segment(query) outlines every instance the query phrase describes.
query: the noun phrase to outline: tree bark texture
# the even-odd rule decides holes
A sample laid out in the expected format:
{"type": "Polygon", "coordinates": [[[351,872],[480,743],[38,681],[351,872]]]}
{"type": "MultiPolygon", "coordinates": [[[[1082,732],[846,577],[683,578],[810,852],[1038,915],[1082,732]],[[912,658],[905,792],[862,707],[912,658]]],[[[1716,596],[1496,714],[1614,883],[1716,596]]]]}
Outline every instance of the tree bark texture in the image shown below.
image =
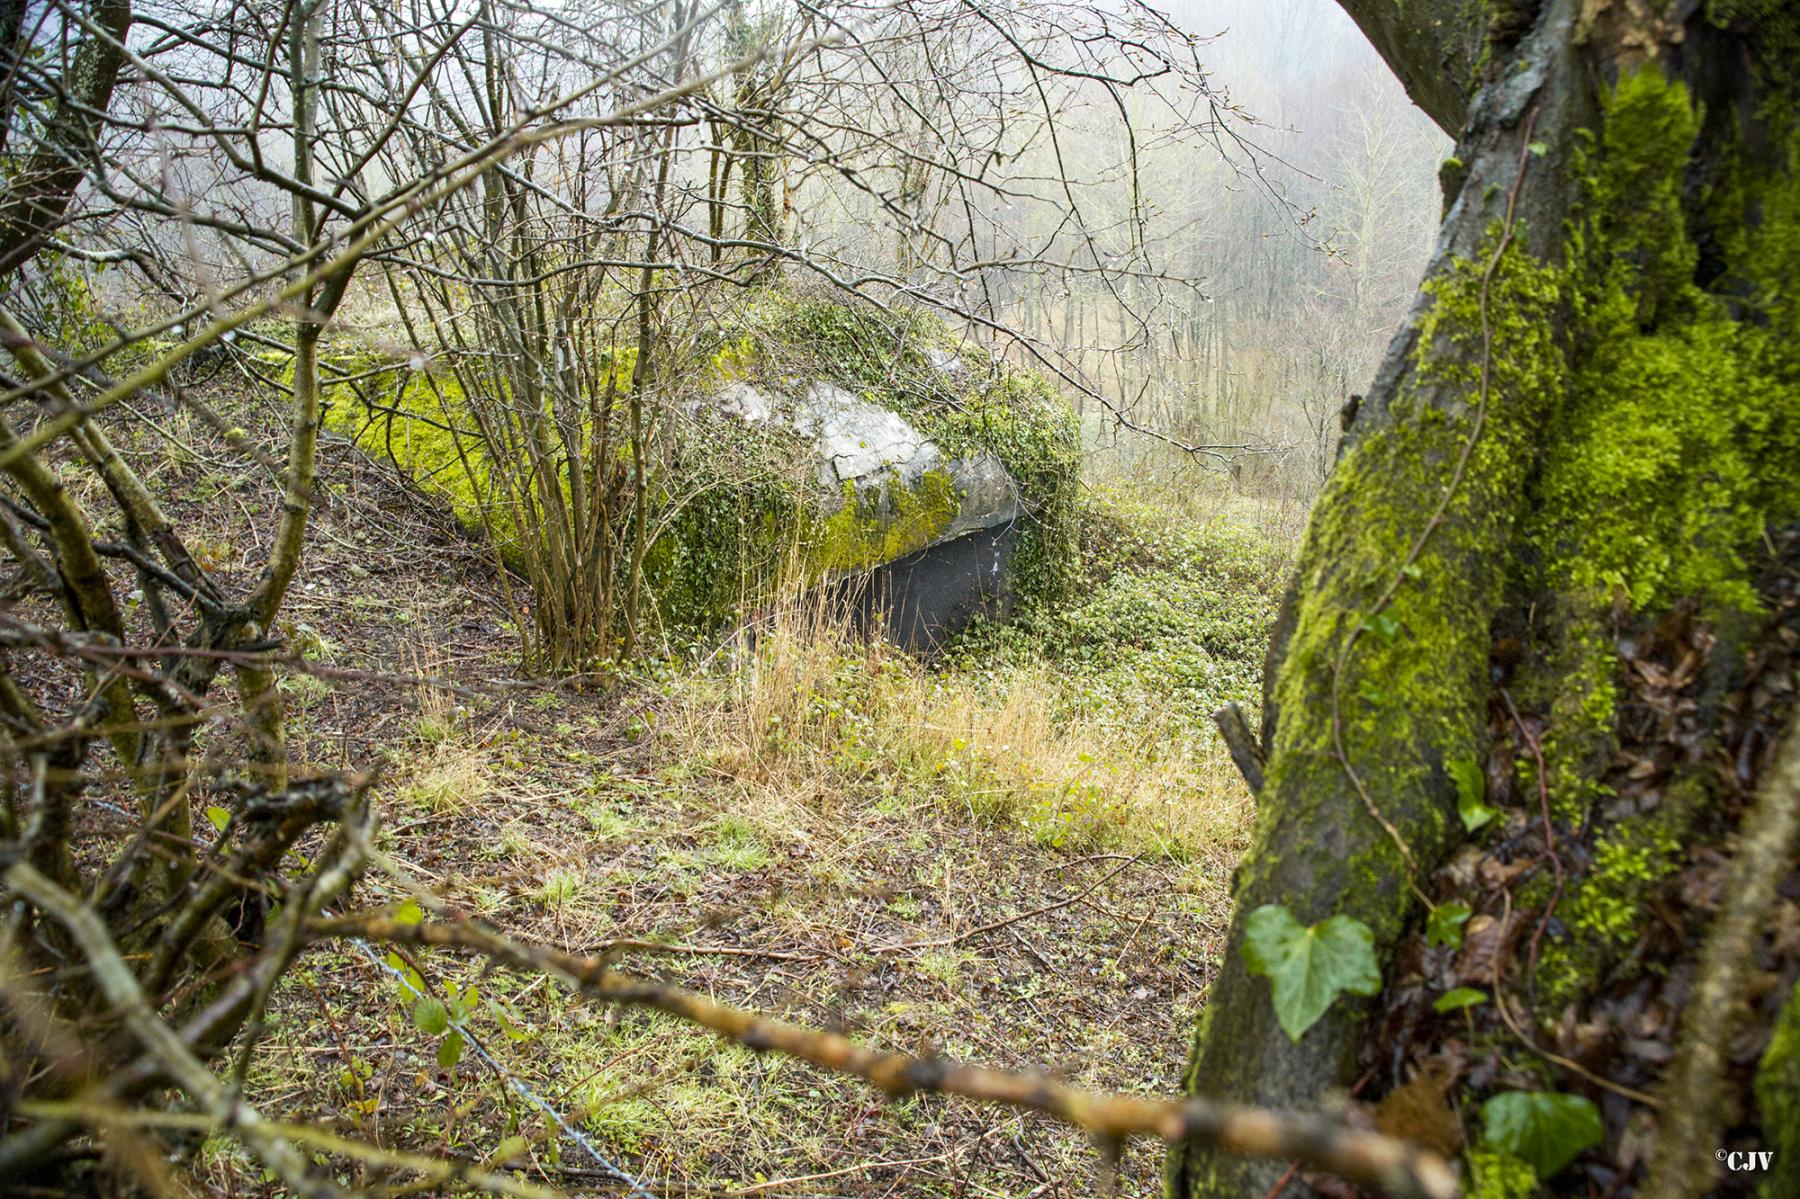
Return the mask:
{"type": "MultiPolygon", "coordinates": [[[[1373,1003],[1343,996],[1295,1042],[1277,1025],[1267,980],[1249,974],[1242,953],[1245,918],[1262,904],[1283,904],[1305,925],[1342,913],[1368,924],[1382,953],[1421,919],[1432,874],[1465,839],[1451,766],[1485,761],[1499,641],[1524,643],[1510,693],[1546,720],[1547,775],[1559,826],[1604,843],[1636,833],[1610,825],[1594,773],[1614,738],[1619,661],[1609,629],[1681,608],[1707,622],[1725,664],[1740,658],[1759,625],[1753,583],[1768,533],[1796,515],[1789,477],[1800,461],[1788,268],[1800,244],[1783,111],[1799,21],[1758,5],[1635,5],[1556,0],[1520,5],[1341,0],[1426,111],[1443,124],[1461,119],[1453,195],[1416,305],[1390,347],[1310,520],[1269,655],[1261,739],[1266,766],[1252,846],[1234,878],[1235,922],[1198,1028],[1187,1084],[1194,1092],[1277,1107],[1317,1109],[1358,1079],[1373,1003]],[[1478,18],[1488,33],[1485,48],[1468,40],[1478,18]]],[[[1171,1193],[1187,1196],[1265,1196],[1283,1171],[1196,1147],[1170,1155],[1171,1193]]],[[[1611,948],[1583,946],[1577,929],[1553,995],[1568,1000],[1611,948]]],[[[1574,904],[1615,883],[1597,868],[1570,883],[1574,904]]]]}

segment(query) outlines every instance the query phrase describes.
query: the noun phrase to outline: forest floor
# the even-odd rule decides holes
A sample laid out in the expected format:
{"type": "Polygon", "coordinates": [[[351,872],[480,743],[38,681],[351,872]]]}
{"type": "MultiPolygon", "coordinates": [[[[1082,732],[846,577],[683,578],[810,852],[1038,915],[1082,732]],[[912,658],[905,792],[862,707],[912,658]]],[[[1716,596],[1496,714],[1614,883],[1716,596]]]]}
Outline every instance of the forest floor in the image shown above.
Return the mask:
{"type": "MultiPolygon", "coordinates": [[[[1174,1095],[1226,928],[1229,873],[1245,843],[1251,802],[1206,719],[1221,699],[1254,697],[1282,556],[1254,532],[1118,502],[1093,506],[1077,601],[1014,628],[985,631],[929,667],[879,643],[857,642],[803,608],[781,614],[761,636],[658,662],[601,691],[524,676],[495,564],[445,513],[342,443],[327,440],[321,474],[329,484],[281,631],[314,667],[286,679],[292,760],[314,770],[377,768],[383,859],[354,897],[357,908],[416,901],[571,951],[618,949],[620,966],[882,1047],[1048,1071],[1083,1086],[1174,1095]]],[[[615,1168],[655,1194],[1060,1196],[1097,1193],[1108,1165],[1081,1135],[1045,1119],[928,1096],[896,1101],[798,1062],[756,1055],[661,1015],[600,1009],[544,978],[486,972],[448,954],[412,959],[467,1037],[424,1012],[393,967],[355,950],[309,953],[278,995],[251,1094],[268,1115],[335,1127],[389,1146],[505,1163],[559,1188],[630,1192],[615,1168]]],[[[184,522],[226,521],[237,485],[229,470],[200,460],[174,464],[173,508],[184,522]]],[[[225,1193],[256,1190],[256,1169],[227,1138],[203,1147],[201,1172],[225,1193]]],[[[1158,1193],[1161,1147],[1130,1145],[1117,1166],[1121,1194],[1158,1193]]],[[[256,549],[219,541],[221,569],[256,549]]]]}

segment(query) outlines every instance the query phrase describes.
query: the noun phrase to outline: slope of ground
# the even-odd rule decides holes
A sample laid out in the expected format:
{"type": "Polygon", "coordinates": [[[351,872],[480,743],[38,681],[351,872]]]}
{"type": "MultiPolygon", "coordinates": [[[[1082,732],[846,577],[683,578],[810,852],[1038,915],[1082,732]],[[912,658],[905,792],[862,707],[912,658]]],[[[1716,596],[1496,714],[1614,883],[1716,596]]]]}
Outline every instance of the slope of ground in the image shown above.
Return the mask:
{"type": "MultiPolygon", "coordinates": [[[[1224,929],[1228,874],[1245,836],[1250,801],[1204,719],[1221,698],[1253,698],[1279,561],[1251,535],[1224,528],[1179,533],[1180,521],[1113,504],[1089,517],[1080,603],[975,634],[931,669],[880,645],[850,641],[822,614],[798,606],[692,660],[662,662],[605,694],[520,677],[494,567],[442,512],[340,442],[325,447],[330,485],[283,632],[311,658],[314,672],[287,678],[292,757],[313,769],[380,767],[384,860],[355,897],[358,907],[416,901],[568,949],[615,951],[628,968],[885,1047],[1045,1069],[1088,1086],[1173,1094],[1224,929]]],[[[756,1056],[660,1016],[599,1010],[545,979],[483,973],[447,954],[404,959],[311,953],[279,994],[251,1085],[263,1110],[401,1147],[501,1162],[556,1186],[627,1190],[614,1165],[653,1193],[1074,1195],[1092,1192],[1107,1164],[1078,1134],[1044,1120],[927,1097],[897,1102],[799,1063],[756,1056]]],[[[172,464],[181,520],[223,519],[231,482],[200,463],[172,464]]],[[[255,1190],[255,1169],[220,1138],[202,1147],[202,1172],[224,1192],[255,1190]]],[[[1119,1164],[1124,1194],[1157,1191],[1160,1151],[1138,1145],[1119,1164]]]]}

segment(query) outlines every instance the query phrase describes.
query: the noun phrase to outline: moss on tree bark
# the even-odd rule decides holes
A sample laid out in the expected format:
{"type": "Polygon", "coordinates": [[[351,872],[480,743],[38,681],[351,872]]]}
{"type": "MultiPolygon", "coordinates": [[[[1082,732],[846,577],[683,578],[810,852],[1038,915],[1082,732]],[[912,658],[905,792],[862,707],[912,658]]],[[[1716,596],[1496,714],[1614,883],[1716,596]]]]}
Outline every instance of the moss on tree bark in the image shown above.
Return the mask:
{"type": "MultiPolygon", "coordinates": [[[[1549,0],[1491,42],[1456,154],[1467,169],[1412,317],[1394,342],[1309,524],[1269,664],[1263,732],[1268,765],[1252,848],[1233,883],[1237,917],[1198,1032],[1187,1084],[1196,1091],[1274,1106],[1316,1108],[1354,1081],[1372,1004],[1343,998],[1295,1043],[1277,1027],[1266,981],[1248,974],[1240,956],[1243,917],[1264,903],[1283,903],[1304,923],[1343,913],[1365,921],[1384,950],[1424,915],[1408,874],[1426,875],[1464,839],[1446,764],[1484,757],[1494,631],[1525,639],[1524,664],[1513,688],[1551,721],[1545,747],[1558,819],[1586,826],[1603,852],[1571,885],[1563,999],[1636,935],[1641,912],[1606,900],[1654,877],[1667,830],[1594,813],[1596,763],[1610,756],[1619,658],[1602,624],[1621,610],[1646,621],[1681,604],[1697,609],[1729,661],[1756,633],[1755,559],[1764,530],[1797,514],[1790,481],[1800,469],[1800,409],[1789,269],[1800,238],[1800,193],[1788,177],[1790,132],[1771,123],[1769,98],[1787,87],[1773,21],[1716,7],[1676,25],[1638,11],[1549,0]]],[[[1265,1195],[1282,1169],[1188,1148],[1170,1156],[1171,1191],[1184,1196],[1265,1195]]],[[[1466,5],[1342,1],[1365,28],[1450,28],[1466,5]]],[[[1416,98],[1458,85],[1442,46],[1410,49],[1392,36],[1381,48],[1416,98]]],[[[1709,801],[1701,780],[1683,780],[1693,802],[1651,815],[1678,820],[1709,801]]]]}

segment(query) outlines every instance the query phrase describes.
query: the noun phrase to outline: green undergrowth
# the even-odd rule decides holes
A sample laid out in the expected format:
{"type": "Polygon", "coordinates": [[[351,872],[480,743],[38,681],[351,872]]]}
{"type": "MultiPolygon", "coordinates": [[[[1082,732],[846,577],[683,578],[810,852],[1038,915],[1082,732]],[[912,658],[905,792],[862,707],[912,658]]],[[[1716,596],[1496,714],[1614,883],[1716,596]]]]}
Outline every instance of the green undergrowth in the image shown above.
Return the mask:
{"type": "MultiPolygon", "coordinates": [[[[516,533],[516,524],[507,509],[480,429],[472,414],[461,381],[452,373],[393,359],[374,351],[346,345],[321,354],[320,366],[325,427],[351,438],[360,448],[404,470],[421,489],[444,500],[465,529],[489,533],[503,551],[516,533]]],[[[292,384],[292,363],[284,363],[285,381],[292,384]]]]}
{"type": "Polygon", "coordinates": [[[1070,717],[1116,729],[1158,730],[1163,738],[1189,745],[1213,740],[1212,712],[1232,701],[1253,713],[1260,707],[1263,663],[1289,556],[1287,546],[1272,542],[1252,527],[1222,522],[1198,524],[1118,492],[1099,492],[1082,500],[1073,592],[1064,599],[1027,603],[1010,623],[979,625],[959,640],[953,654],[961,669],[994,669],[1033,660],[1051,663],[1073,682],[1060,709],[1070,717]]]}

